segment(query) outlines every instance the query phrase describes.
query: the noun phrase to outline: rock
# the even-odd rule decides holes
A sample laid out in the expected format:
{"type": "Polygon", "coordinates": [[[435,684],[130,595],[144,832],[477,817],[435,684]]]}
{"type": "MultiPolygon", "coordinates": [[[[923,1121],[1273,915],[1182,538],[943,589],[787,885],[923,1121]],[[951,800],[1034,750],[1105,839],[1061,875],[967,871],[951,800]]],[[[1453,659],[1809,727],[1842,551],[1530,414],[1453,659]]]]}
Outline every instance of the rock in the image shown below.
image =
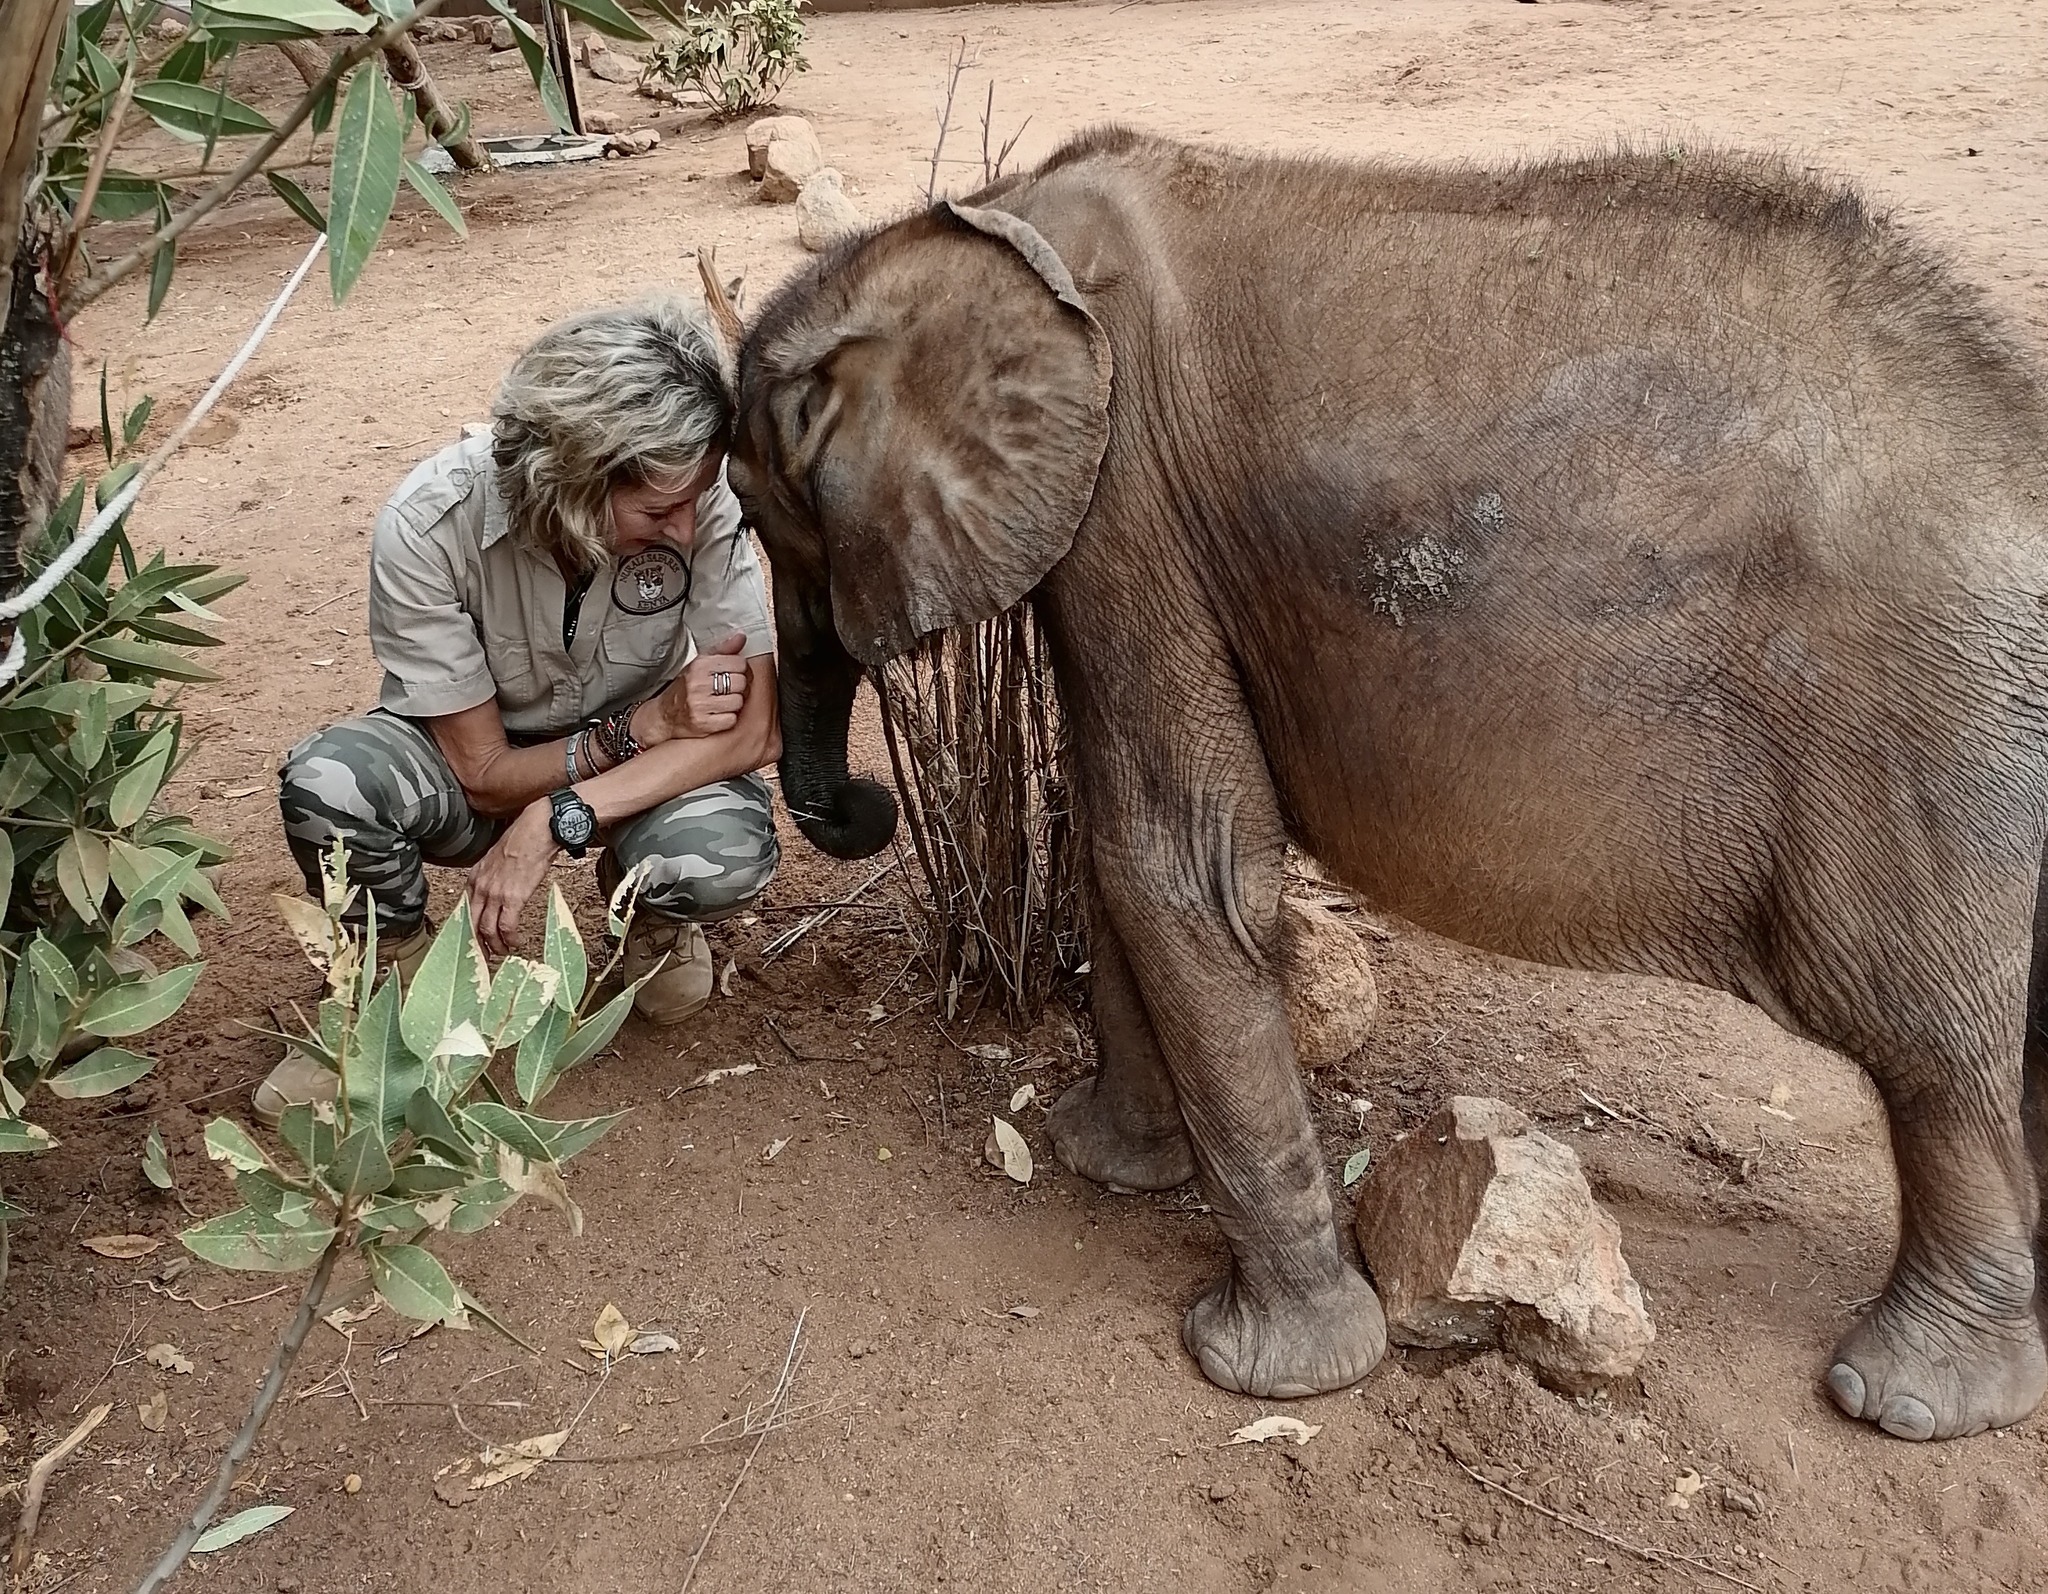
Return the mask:
{"type": "Polygon", "coordinates": [[[628,53],[609,49],[587,56],[586,69],[591,75],[603,81],[620,84],[637,84],[642,72],[642,64],[639,58],[628,53]]]}
{"type": "Polygon", "coordinates": [[[1655,1335],[1637,1286],[1620,1251],[1618,1226],[1594,1201],[1574,1151],[1532,1127],[1524,1114],[1493,1098],[1453,1097],[1425,1125],[1395,1144],[1370,1175],[1358,1203],[1356,1238],[1382,1296],[1390,1336],[1396,1343],[1425,1347],[1500,1347],[1530,1364],[1544,1382],[1572,1394],[1635,1372],[1655,1335]]]}
{"type": "Polygon", "coordinates": [[[600,34],[591,33],[584,37],[580,51],[580,58],[584,66],[589,67],[594,57],[609,51],[609,45],[600,34]]]}
{"type": "Polygon", "coordinates": [[[817,252],[828,248],[842,236],[861,227],[863,223],[861,213],[844,192],[840,174],[830,167],[817,170],[804,182],[796,202],[798,240],[806,250],[817,252]]]}
{"type": "Polygon", "coordinates": [[[483,16],[464,19],[467,23],[469,37],[474,43],[486,45],[490,44],[494,33],[499,26],[504,25],[501,20],[483,16]]]}
{"type": "Polygon", "coordinates": [[[808,121],[800,116],[778,115],[757,120],[747,129],[748,173],[753,180],[760,181],[766,176],[766,157],[769,144],[779,139],[793,140],[807,145],[814,156],[809,169],[814,170],[824,165],[821,147],[808,121]]]}
{"type": "Polygon", "coordinates": [[[1337,1063],[1363,1045],[1377,1016],[1378,995],[1367,946],[1343,916],[1319,905],[1283,896],[1281,907],[1285,928],[1285,996],[1291,1030],[1300,1064],[1311,1071],[1337,1063]]]}
{"type": "Polygon", "coordinates": [[[605,149],[605,155],[628,157],[649,153],[661,143],[659,131],[643,128],[614,134],[609,140],[605,149]]]}
{"type": "Polygon", "coordinates": [[[514,50],[516,42],[515,36],[509,21],[501,17],[493,22],[487,36],[487,41],[493,52],[504,52],[514,50]]]}
{"type": "Polygon", "coordinates": [[[776,138],[767,146],[764,175],[758,190],[758,198],[765,203],[792,203],[798,198],[805,183],[823,167],[816,141],[797,138],[776,138]]]}
{"type": "Polygon", "coordinates": [[[614,134],[623,130],[623,120],[618,116],[608,112],[591,110],[582,112],[582,120],[585,132],[596,134],[614,134]]]}
{"type": "Polygon", "coordinates": [[[518,52],[495,53],[488,58],[486,65],[488,71],[505,71],[524,67],[523,57],[518,52]]]}
{"type": "Polygon", "coordinates": [[[170,41],[182,39],[189,30],[190,23],[184,18],[172,15],[161,16],[151,23],[147,31],[149,35],[159,40],[170,41]]]}

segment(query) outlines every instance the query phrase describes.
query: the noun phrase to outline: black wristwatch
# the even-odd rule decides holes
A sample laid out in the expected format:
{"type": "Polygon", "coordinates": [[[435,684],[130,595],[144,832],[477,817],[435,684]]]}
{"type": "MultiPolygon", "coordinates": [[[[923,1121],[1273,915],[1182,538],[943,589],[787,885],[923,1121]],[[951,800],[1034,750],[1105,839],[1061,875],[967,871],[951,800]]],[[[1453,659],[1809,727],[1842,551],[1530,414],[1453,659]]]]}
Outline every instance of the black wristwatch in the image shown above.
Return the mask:
{"type": "Polygon", "coordinates": [[[571,859],[581,860],[597,834],[598,822],[594,810],[573,789],[565,787],[550,794],[550,830],[553,838],[571,859]]]}

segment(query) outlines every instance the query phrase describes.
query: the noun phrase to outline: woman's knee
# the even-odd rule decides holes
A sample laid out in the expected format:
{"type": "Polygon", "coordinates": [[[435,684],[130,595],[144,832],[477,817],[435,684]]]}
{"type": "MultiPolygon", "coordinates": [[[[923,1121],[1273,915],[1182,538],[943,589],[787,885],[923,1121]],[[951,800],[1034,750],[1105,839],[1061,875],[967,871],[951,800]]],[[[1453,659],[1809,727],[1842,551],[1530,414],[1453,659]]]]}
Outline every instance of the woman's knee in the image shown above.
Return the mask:
{"type": "Polygon", "coordinates": [[[759,896],[771,881],[780,858],[766,784],[752,777],[745,786],[733,781],[711,793],[695,794],[651,815],[622,841],[620,863],[643,871],[642,900],[648,908],[665,916],[702,921],[735,912],[759,896]]]}

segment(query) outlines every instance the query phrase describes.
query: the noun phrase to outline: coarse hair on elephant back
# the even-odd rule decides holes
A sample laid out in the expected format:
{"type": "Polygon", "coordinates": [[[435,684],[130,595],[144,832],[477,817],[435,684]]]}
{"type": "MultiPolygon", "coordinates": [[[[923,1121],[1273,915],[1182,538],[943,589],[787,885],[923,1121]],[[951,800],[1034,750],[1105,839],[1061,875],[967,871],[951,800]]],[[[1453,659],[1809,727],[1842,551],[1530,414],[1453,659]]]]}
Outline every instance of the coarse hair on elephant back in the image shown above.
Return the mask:
{"type": "Polygon", "coordinates": [[[610,493],[615,486],[693,477],[711,452],[723,452],[732,431],[732,402],[716,334],[705,307],[682,297],[666,295],[579,312],[550,326],[518,357],[504,379],[493,408],[495,475],[514,536],[579,571],[599,570],[611,557],[610,493]]]}
{"type": "Polygon", "coordinates": [[[849,245],[784,287],[764,309],[741,351],[733,482],[779,571],[829,585],[833,623],[848,652],[870,666],[899,654],[925,636],[992,618],[1024,598],[1069,550],[1090,505],[1108,438],[1112,361],[1108,339],[1079,296],[1067,268],[1043,235],[1007,212],[945,202],[849,245]]]}

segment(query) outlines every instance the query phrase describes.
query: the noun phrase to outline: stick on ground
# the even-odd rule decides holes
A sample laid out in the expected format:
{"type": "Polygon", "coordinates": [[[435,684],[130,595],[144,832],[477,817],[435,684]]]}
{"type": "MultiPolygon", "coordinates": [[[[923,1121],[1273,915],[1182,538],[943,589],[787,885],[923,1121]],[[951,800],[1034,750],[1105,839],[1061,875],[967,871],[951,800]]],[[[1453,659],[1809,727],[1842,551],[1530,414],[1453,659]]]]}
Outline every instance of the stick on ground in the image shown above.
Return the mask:
{"type": "Polygon", "coordinates": [[[687,1594],[705,1551],[747,1476],[763,1442],[776,1425],[776,1418],[787,1398],[799,1360],[799,1344],[808,1310],[806,1306],[800,1312],[777,1384],[769,1406],[767,1418],[725,1498],[707,1528],[681,1582],[678,1594],[687,1594]]]}
{"type": "Polygon", "coordinates": [[[11,1570],[14,1578],[19,1579],[26,1568],[48,1481],[57,1468],[76,1451],[112,1411],[110,1401],[95,1408],[56,1446],[36,1461],[24,1485],[21,1511],[12,1547],[11,1570]]]}

